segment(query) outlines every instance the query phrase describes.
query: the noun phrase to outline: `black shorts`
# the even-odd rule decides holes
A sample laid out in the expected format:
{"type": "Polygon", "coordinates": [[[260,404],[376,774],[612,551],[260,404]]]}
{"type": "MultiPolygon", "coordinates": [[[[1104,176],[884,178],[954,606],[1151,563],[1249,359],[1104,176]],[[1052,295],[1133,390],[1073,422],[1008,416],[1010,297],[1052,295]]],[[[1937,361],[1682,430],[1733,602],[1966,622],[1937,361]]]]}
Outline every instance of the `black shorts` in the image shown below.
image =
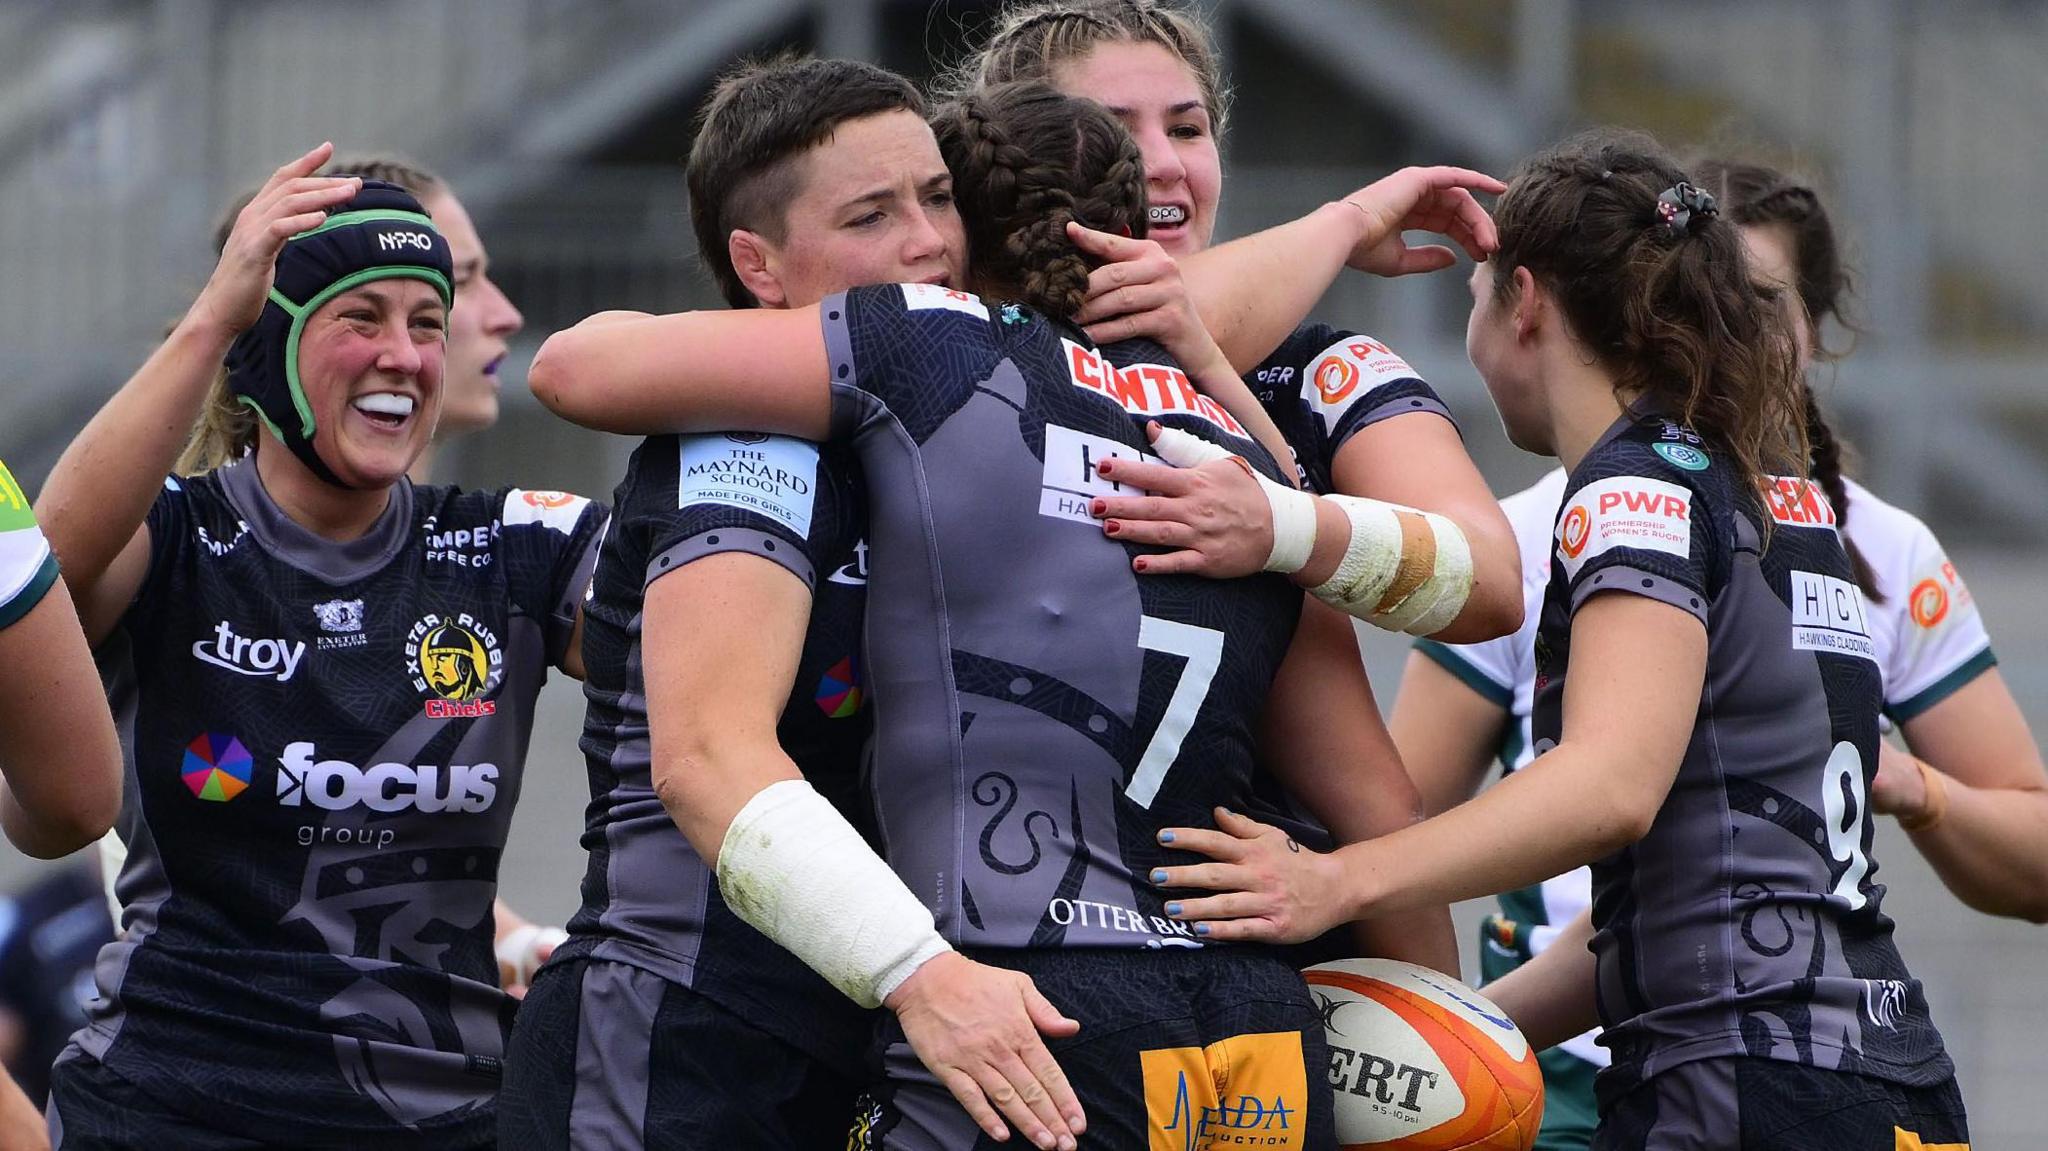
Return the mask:
{"type": "Polygon", "coordinates": [[[507,1053],[499,1110],[499,1146],[519,1151],[581,1147],[711,1148],[772,1151],[843,1146],[856,1092],[855,1085],[702,995],[630,964],[576,958],[544,967],[520,1006],[507,1053]]]}
{"type": "Polygon", "coordinates": [[[1689,1062],[1664,1071],[1620,1097],[1602,1115],[1593,1151],[1896,1151],[1907,1148],[1967,1148],[1968,1134],[1963,1098],[1953,1078],[1928,1087],[1912,1087],[1858,1074],[1841,1073],[1782,1061],[1751,1058],[1725,1058],[1689,1062]]]}
{"type": "MultiPolygon", "coordinates": [[[[980,951],[971,958],[1027,973],[1049,1001],[1082,1024],[1079,1034],[1047,1044],[1079,1096],[1088,1121],[1081,1147],[1106,1149],[1259,1147],[1283,1151],[1331,1151],[1336,1147],[1327,1051],[1321,1019],[1298,971],[1269,951],[1218,947],[1199,950],[980,951]]],[[[916,1060],[892,1015],[882,1022],[877,1051],[884,1082],[863,1101],[848,1148],[862,1151],[956,1151],[1012,1147],[987,1139],[946,1089],[916,1060]]]]}
{"type": "MultiPolygon", "coordinates": [[[[371,1135],[320,1142],[309,1141],[304,1132],[280,1131],[275,1138],[258,1139],[222,1132],[202,1121],[205,1099],[195,1099],[193,1114],[169,1107],[90,1056],[74,1051],[52,1067],[47,1111],[52,1146],[60,1151],[172,1151],[262,1151],[283,1148],[386,1146],[390,1142],[371,1135]]],[[[411,1145],[445,1147],[452,1151],[484,1151],[493,1145],[488,1136],[467,1140],[451,1131],[445,1138],[426,1133],[408,1141],[411,1145]]]]}

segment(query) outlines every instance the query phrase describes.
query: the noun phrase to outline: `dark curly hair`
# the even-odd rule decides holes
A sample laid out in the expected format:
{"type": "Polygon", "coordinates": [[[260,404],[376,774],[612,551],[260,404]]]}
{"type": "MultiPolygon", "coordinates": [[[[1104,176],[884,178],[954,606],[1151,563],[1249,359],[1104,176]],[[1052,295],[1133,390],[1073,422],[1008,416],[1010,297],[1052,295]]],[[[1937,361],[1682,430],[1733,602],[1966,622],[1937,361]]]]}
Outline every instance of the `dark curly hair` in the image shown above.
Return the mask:
{"type": "Polygon", "coordinates": [[[967,232],[972,273],[977,281],[1013,290],[1032,307],[1055,317],[1070,317],[1084,302],[1092,263],[1066,235],[1066,223],[1075,220],[1094,229],[1143,237],[1146,227],[1145,168],[1137,146],[1113,115],[1092,101],[1066,96],[1044,82],[1026,80],[968,93],[938,108],[932,122],[940,151],[954,179],[954,192],[967,232]]]}
{"type": "Polygon", "coordinates": [[[1495,211],[1501,246],[1493,256],[1495,292],[1512,293],[1514,268],[1524,267],[1556,297],[1574,336],[1613,377],[1618,393],[1650,397],[1729,456],[1749,497],[1758,499],[1759,483],[1772,474],[1805,475],[1810,452],[1805,431],[1807,402],[1788,317],[1771,290],[1751,283],[1739,234],[1725,217],[1695,210],[1681,227],[1660,214],[1660,194],[1689,180],[1673,159],[1648,135],[1601,129],[1574,136],[1522,164],[1495,211]]]}
{"type": "MultiPolygon", "coordinates": [[[[1698,183],[1719,198],[1723,210],[1737,226],[1781,227],[1790,241],[1796,294],[1807,316],[1815,354],[1831,360],[1842,354],[1823,343],[1823,321],[1832,318],[1839,327],[1854,332],[1844,308],[1853,284],[1828,213],[1813,185],[1763,164],[1716,158],[1695,165],[1698,183]]],[[[1826,420],[1810,382],[1805,389],[1805,422],[1811,446],[1811,474],[1832,503],[1857,583],[1873,604],[1886,602],[1869,562],[1845,531],[1850,512],[1849,497],[1843,480],[1846,446],[1826,420]]]]}

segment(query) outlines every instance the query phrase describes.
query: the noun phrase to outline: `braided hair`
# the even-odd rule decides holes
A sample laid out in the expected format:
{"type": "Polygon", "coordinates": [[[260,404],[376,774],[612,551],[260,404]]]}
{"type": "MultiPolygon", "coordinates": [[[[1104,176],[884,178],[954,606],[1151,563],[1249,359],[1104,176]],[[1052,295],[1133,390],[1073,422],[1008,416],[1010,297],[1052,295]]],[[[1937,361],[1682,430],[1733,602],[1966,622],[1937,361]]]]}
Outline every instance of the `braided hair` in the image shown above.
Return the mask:
{"type": "Polygon", "coordinates": [[[1086,299],[1088,275],[1095,264],[1067,237],[1066,224],[1072,220],[1094,229],[1143,237],[1147,223],[1143,158],[1125,129],[1108,111],[1092,101],[1066,96],[1042,81],[1024,81],[968,93],[938,108],[933,119],[934,134],[954,182],[954,192],[966,227],[973,279],[1012,291],[1033,308],[1058,318],[1072,317],[1086,299]]]}
{"type": "MultiPolygon", "coordinates": [[[[1781,228],[1790,241],[1796,296],[1803,307],[1816,353],[1822,359],[1836,360],[1842,354],[1823,344],[1823,322],[1829,320],[1854,333],[1843,307],[1852,286],[1829,215],[1812,185],[1763,164],[1711,158],[1695,167],[1700,183],[1719,197],[1732,222],[1740,226],[1781,228]]],[[[1850,501],[1843,479],[1843,458],[1848,449],[1826,420],[1810,381],[1805,388],[1805,420],[1811,447],[1811,474],[1832,503],[1857,583],[1873,604],[1886,602],[1870,564],[1846,532],[1850,501]]]]}

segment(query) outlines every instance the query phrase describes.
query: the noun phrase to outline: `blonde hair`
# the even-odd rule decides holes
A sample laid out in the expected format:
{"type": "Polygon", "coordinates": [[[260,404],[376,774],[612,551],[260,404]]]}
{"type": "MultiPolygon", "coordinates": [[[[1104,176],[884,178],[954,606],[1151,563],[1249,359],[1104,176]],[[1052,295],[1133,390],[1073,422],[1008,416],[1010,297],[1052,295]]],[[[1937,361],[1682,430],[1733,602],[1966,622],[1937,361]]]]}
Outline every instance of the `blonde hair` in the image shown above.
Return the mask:
{"type": "Polygon", "coordinates": [[[1103,43],[1156,44],[1171,53],[1189,69],[1199,85],[1214,135],[1221,136],[1226,122],[1230,97],[1211,34],[1201,19],[1190,11],[1162,0],[1029,0],[1004,8],[988,41],[949,76],[946,86],[955,98],[970,91],[1019,80],[1053,81],[1052,73],[1060,65],[1083,58],[1103,43]]]}

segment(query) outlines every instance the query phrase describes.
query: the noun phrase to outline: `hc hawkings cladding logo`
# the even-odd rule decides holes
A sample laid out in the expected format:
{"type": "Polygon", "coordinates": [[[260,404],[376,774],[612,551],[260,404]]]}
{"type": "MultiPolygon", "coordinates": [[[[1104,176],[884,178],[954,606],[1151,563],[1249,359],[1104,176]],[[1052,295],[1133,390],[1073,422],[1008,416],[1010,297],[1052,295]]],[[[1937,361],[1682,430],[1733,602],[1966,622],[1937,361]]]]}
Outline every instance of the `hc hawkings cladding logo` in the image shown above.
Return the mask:
{"type": "Polygon", "coordinates": [[[466,612],[450,617],[429,613],[416,622],[407,634],[403,650],[415,690],[429,697],[423,710],[429,718],[465,718],[495,715],[496,703],[488,697],[497,689],[503,674],[503,656],[497,637],[485,624],[466,612]]]}

